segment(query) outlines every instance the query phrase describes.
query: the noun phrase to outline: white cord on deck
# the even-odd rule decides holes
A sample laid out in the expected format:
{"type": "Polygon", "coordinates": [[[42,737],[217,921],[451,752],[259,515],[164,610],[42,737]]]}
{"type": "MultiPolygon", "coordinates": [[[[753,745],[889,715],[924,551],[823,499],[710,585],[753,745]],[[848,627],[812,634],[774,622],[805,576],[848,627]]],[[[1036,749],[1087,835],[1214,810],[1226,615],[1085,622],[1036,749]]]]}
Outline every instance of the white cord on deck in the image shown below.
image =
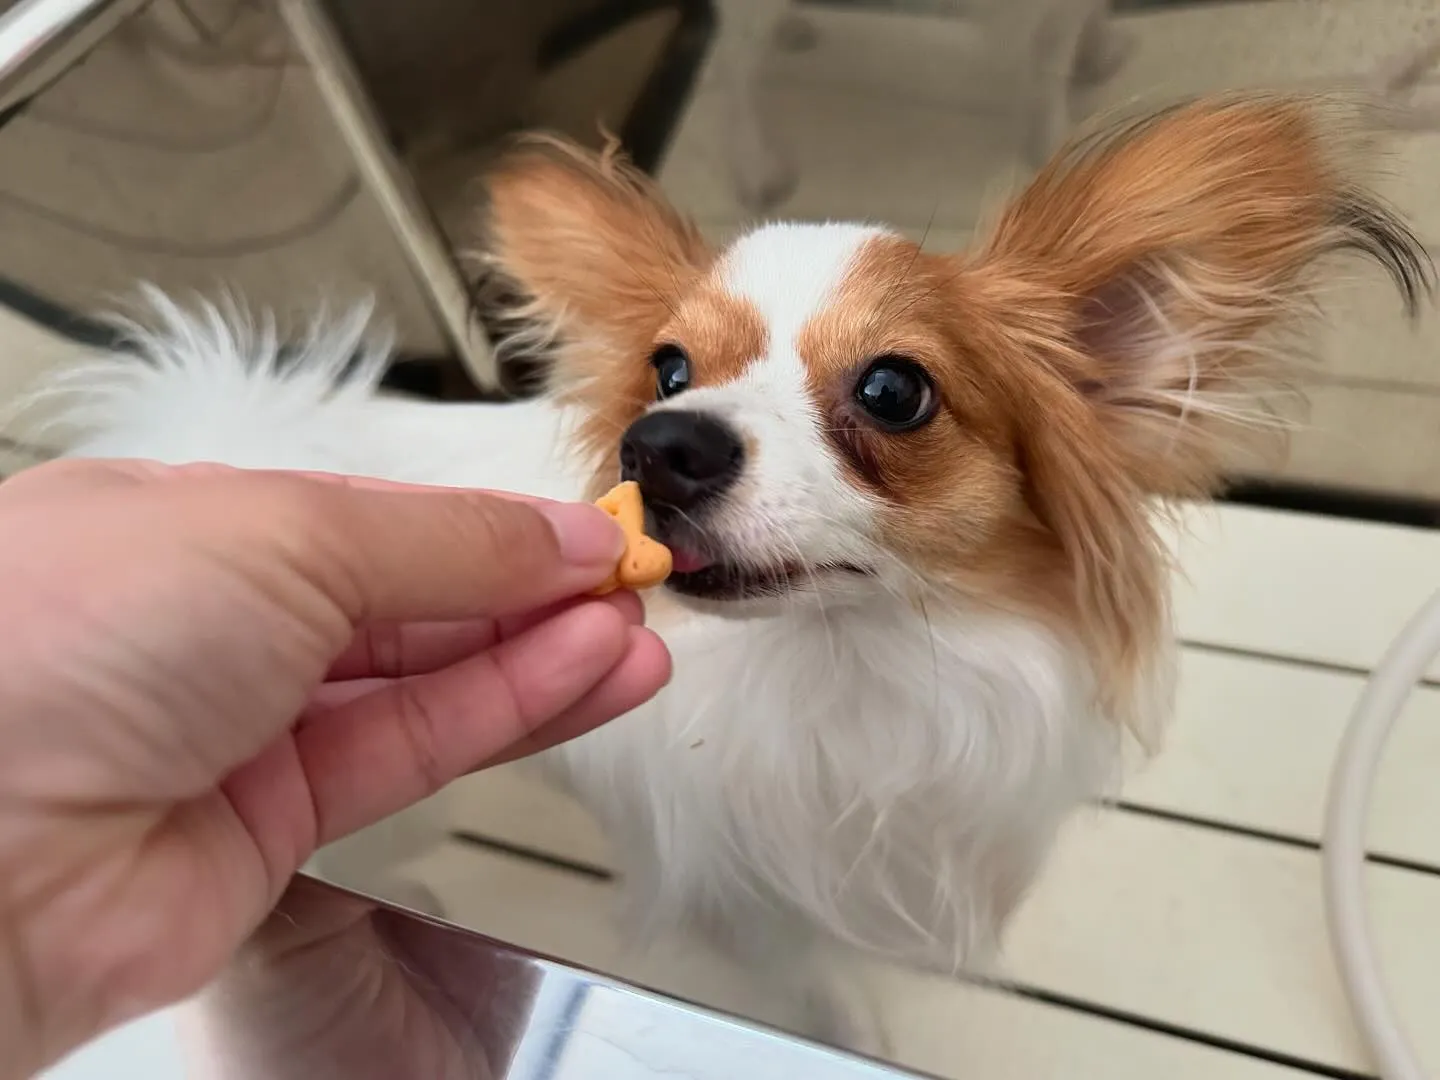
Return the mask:
{"type": "Polygon", "coordinates": [[[1323,883],[1331,945],[1356,1021],[1370,1049],[1381,1080],[1428,1080],[1400,1026],[1384,986],[1370,930],[1364,886],[1365,842],[1373,782],[1389,734],[1413,690],[1440,653],[1440,596],[1438,592],[1411,620],[1374,671],[1352,715],[1338,753],[1331,778],[1322,851],[1323,883]]]}

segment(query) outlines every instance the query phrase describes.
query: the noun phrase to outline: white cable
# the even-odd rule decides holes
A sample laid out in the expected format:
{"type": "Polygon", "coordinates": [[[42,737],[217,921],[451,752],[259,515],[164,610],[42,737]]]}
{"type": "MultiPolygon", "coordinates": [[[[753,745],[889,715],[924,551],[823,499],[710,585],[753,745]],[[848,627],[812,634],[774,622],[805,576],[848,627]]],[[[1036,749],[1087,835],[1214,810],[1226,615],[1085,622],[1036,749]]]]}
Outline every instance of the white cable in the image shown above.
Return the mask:
{"type": "Polygon", "coordinates": [[[1365,840],[1373,781],[1390,731],[1418,682],[1440,654],[1440,593],[1434,595],[1392,644],[1373,673],[1351,717],[1332,771],[1322,849],[1323,883],[1331,945],[1352,1010],[1382,1080],[1428,1080],[1397,1019],[1384,985],[1370,930],[1364,885],[1365,840]]]}

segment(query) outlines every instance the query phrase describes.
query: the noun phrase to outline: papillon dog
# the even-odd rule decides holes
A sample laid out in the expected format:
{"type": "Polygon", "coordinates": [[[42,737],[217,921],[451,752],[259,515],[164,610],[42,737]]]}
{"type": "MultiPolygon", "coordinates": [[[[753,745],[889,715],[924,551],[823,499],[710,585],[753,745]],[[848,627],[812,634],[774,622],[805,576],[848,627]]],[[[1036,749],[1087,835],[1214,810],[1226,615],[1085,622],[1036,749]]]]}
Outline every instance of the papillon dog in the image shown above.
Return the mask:
{"type": "Polygon", "coordinates": [[[287,357],[273,334],[212,309],[189,314],[163,300],[159,328],[137,336],[140,351],[66,374],[73,454],[328,470],[583,499],[631,477],[644,491],[650,532],[675,551],[675,575],[645,598],[650,621],[674,652],[675,679],[652,703],[547,755],[548,770],[593,811],[612,839],[642,937],[666,928],[700,935],[813,1004],[811,1035],[872,1050],[881,1034],[823,971],[837,957],[866,954],[948,973],[984,957],[1040,868],[1062,821],[1110,789],[1128,741],[1153,745],[1172,707],[1169,569],[1156,518],[1168,501],[1206,497],[1219,485],[1230,448],[1295,372],[1330,257],[1354,251],[1380,262],[1413,312],[1431,286],[1431,264],[1413,233],[1364,186],[1364,113],[1324,98],[1246,95],[1184,104],[1071,143],[1001,212],[972,251],[935,253],[878,224],[763,224],[718,251],[616,152],[595,155],[546,138],[522,141],[489,178],[481,249],[509,350],[546,361],[547,393],[512,405],[448,405],[399,400],[376,391],[383,351],[356,362],[364,332],[356,319],[322,327],[287,357]]]}

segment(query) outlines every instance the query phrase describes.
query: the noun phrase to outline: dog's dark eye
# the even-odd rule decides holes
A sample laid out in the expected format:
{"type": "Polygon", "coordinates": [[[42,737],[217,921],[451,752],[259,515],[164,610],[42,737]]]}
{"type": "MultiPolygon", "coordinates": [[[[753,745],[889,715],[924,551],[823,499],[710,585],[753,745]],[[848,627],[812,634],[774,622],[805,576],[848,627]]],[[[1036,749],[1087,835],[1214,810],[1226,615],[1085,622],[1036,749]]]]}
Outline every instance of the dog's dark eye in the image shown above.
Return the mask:
{"type": "Polygon", "coordinates": [[[691,380],[690,361],[684,350],[673,344],[661,345],[652,355],[650,362],[656,371],[657,381],[657,396],[662,399],[670,397],[688,389],[691,380]]]}
{"type": "Polygon", "coordinates": [[[855,399],[862,409],[881,427],[892,432],[900,432],[917,428],[931,419],[936,411],[937,397],[932,383],[922,367],[907,358],[896,356],[881,356],[868,366],[858,380],[855,389],[855,399]]]}

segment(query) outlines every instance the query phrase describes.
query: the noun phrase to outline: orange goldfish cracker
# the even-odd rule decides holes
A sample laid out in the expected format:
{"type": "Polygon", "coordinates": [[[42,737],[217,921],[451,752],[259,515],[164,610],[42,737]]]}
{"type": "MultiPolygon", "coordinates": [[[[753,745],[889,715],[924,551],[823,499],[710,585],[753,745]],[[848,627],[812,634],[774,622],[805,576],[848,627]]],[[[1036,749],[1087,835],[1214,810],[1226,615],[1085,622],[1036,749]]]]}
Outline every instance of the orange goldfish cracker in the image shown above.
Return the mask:
{"type": "Polygon", "coordinates": [[[639,485],[633,481],[624,481],[596,502],[597,506],[616,520],[626,537],[626,547],[614,574],[591,594],[600,597],[619,588],[638,590],[658,585],[668,578],[672,569],[672,554],[668,548],[644,534],[644,507],[639,485]]]}

